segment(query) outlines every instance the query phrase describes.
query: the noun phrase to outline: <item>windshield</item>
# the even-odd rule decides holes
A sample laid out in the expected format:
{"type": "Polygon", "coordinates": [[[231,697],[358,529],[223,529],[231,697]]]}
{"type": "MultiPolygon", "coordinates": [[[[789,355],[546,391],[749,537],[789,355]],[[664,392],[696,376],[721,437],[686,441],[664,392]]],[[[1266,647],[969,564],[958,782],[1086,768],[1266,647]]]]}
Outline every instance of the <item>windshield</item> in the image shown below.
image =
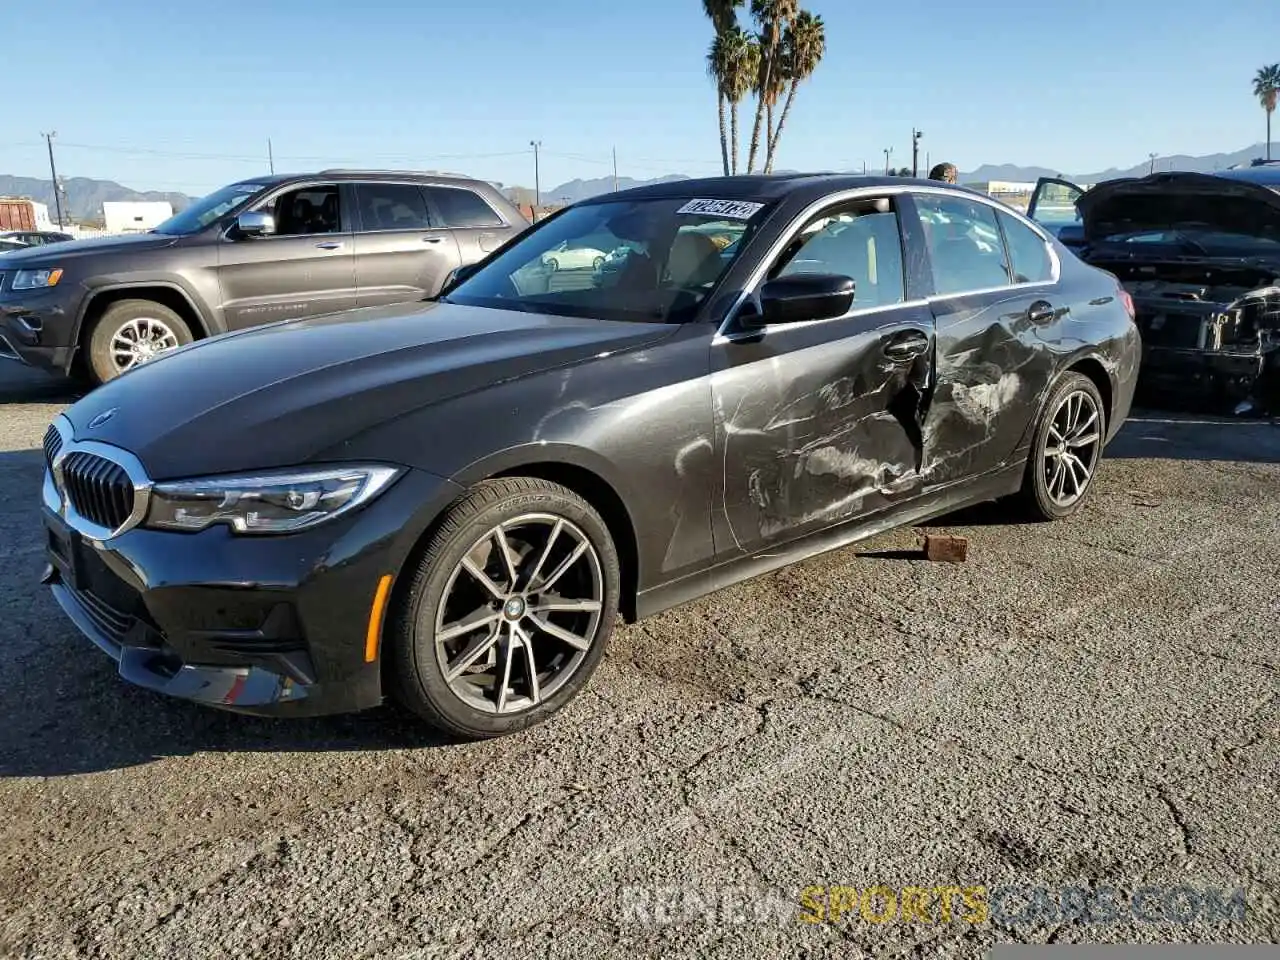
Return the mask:
{"type": "Polygon", "coordinates": [[[153,232],[170,235],[185,235],[198,232],[266,189],[266,184],[246,182],[229,185],[200,199],[179,213],[158,225],[153,232]]]}
{"type": "Polygon", "coordinates": [[[689,321],[735,259],[766,213],[762,203],[675,198],[594,203],[575,207],[522,236],[496,258],[446,294],[446,302],[606,320],[678,323],[689,321]]]}
{"type": "Polygon", "coordinates": [[[1178,247],[1196,255],[1231,255],[1240,256],[1280,254],[1280,233],[1257,234],[1226,231],[1213,227],[1189,224],[1158,230],[1124,231],[1109,234],[1102,239],[1109,244],[1131,245],[1144,247],[1151,245],[1178,247]]]}

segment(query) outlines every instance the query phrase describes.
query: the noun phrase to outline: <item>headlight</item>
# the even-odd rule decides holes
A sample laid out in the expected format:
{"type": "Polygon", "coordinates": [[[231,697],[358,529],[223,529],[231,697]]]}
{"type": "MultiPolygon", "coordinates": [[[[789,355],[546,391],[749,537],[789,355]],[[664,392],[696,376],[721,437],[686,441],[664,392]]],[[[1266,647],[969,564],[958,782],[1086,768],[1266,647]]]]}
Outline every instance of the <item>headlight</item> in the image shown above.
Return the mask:
{"type": "Polygon", "coordinates": [[[60,280],[63,273],[62,268],[39,268],[41,269],[19,270],[15,273],[11,288],[15,290],[38,289],[48,288],[56,286],[60,280]]]}
{"type": "Polygon", "coordinates": [[[363,505],[383,491],[403,472],[399,468],[384,466],[347,466],[303,471],[273,472],[250,476],[214,478],[157,484],[152,490],[145,526],[157,529],[197,531],[222,522],[243,534],[284,534],[316,526],[363,505]]]}

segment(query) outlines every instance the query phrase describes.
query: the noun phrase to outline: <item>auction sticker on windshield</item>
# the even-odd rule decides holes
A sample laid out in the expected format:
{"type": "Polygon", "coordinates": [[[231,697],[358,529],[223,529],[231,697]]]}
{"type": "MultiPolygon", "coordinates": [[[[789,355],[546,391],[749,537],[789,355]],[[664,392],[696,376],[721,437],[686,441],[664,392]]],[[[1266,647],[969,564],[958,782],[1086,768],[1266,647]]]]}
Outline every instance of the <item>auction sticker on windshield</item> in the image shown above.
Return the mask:
{"type": "Polygon", "coordinates": [[[744,201],[707,199],[695,199],[690,201],[676,211],[677,214],[689,214],[708,215],[741,220],[748,220],[763,207],[764,203],[744,201]]]}

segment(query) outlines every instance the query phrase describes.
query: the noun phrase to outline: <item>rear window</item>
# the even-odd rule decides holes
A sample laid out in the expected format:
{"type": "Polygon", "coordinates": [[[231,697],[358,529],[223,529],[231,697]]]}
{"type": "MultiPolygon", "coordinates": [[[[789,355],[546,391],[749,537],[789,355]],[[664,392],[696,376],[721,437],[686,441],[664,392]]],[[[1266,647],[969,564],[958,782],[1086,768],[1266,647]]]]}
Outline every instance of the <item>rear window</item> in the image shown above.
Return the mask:
{"type": "Polygon", "coordinates": [[[999,213],[999,218],[1006,240],[1015,283],[1032,283],[1052,280],[1052,263],[1045,241],[1033,230],[1007,214],[999,213]]]}
{"type": "Polygon", "coordinates": [[[501,226],[504,222],[488,203],[471,190],[459,188],[430,187],[429,191],[436,206],[439,210],[445,226],[455,228],[501,226]]]}

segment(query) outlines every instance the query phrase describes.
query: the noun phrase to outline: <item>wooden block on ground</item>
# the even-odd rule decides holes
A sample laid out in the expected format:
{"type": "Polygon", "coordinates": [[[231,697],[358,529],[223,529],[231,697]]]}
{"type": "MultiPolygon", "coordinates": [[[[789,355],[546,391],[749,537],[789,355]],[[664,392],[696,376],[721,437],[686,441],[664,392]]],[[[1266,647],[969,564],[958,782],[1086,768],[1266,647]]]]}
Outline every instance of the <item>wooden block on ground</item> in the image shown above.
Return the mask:
{"type": "Polygon", "coordinates": [[[967,555],[967,538],[958,536],[940,535],[926,535],[924,543],[924,552],[928,560],[940,562],[964,562],[967,555]]]}

